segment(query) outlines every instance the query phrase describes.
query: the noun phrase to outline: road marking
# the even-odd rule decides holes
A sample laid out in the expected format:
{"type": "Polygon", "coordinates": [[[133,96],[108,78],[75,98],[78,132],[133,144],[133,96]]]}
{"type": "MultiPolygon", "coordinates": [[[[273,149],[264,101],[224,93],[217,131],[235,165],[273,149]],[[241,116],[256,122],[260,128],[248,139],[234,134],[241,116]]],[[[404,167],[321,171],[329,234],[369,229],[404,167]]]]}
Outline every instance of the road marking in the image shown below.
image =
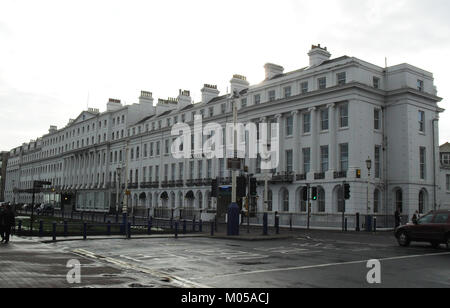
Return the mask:
{"type": "MultiPolygon", "coordinates": [[[[297,267],[283,268],[263,270],[247,272],[230,274],[215,276],[218,278],[234,276],[238,276],[254,274],[274,272],[287,271],[298,270],[327,267],[343,265],[366,263],[372,259],[367,259],[369,260],[351,261],[347,262],[333,263],[314,265],[303,266],[297,267]]],[[[445,253],[435,253],[419,255],[415,255],[403,256],[393,257],[378,259],[380,261],[385,261],[405,259],[412,258],[426,257],[435,256],[450,255],[450,251],[445,253]]]]}
{"type": "Polygon", "coordinates": [[[140,272],[151,275],[158,278],[169,278],[171,282],[178,285],[183,288],[211,288],[205,285],[194,282],[162,271],[156,271],[146,267],[132,264],[116,259],[109,257],[105,257],[83,249],[76,249],[72,251],[72,252],[78,255],[95,259],[100,260],[113,264],[122,268],[134,270],[140,272]]]}

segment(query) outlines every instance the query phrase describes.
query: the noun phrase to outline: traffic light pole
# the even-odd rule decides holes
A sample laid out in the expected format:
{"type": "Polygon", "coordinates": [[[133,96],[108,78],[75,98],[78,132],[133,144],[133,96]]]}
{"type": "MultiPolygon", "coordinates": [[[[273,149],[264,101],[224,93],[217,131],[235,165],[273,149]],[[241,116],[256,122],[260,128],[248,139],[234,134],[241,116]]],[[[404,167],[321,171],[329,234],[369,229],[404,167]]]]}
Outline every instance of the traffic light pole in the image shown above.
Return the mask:
{"type": "Polygon", "coordinates": [[[310,212],[311,208],[310,195],[310,186],[311,185],[307,184],[307,215],[307,228],[309,231],[310,227],[310,212]]]}

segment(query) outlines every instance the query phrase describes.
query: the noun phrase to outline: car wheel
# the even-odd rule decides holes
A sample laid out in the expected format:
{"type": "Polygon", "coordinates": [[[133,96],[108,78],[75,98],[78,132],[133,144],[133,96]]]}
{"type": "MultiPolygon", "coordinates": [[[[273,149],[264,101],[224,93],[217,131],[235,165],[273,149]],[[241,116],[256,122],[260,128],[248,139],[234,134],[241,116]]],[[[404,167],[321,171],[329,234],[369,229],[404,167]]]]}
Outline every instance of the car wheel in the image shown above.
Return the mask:
{"type": "Polygon", "coordinates": [[[410,242],[410,240],[409,236],[406,231],[402,231],[398,236],[398,242],[400,246],[405,247],[409,246],[410,242]]]}

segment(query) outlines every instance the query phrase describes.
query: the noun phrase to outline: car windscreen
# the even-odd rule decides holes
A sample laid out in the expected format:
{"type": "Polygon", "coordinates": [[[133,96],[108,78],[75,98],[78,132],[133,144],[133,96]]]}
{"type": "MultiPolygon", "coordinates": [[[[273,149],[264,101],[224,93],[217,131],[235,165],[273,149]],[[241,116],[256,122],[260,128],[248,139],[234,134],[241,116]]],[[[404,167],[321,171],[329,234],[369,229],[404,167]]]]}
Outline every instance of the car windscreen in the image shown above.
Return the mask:
{"type": "Polygon", "coordinates": [[[433,214],[431,213],[422,217],[418,220],[418,224],[424,224],[431,223],[431,222],[433,218],[433,214]]]}
{"type": "Polygon", "coordinates": [[[450,214],[448,213],[437,213],[433,221],[433,223],[441,224],[449,222],[448,221],[448,219],[450,214]]]}

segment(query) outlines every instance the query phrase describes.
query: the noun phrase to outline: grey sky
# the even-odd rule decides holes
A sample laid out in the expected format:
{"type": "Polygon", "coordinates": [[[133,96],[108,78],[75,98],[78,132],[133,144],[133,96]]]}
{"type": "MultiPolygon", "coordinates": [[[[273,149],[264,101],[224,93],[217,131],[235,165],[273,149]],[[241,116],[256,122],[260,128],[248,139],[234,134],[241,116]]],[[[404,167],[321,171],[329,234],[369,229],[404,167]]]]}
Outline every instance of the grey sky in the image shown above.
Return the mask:
{"type": "MultiPolygon", "coordinates": [[[[221,93],[225,93],[231,76],[236,73],[245,75],[252,84],[261,81],[264,76],[263,65],[267,62],[281,64],[288,72],[308,65],[307,53],[311,45],[319,43],[328,47],[334,58],[343,55],[354,56],[384,67],[384,58],[388,57],[388,66],[406,62],[434,73],[439,96],[444,98],[440,106],[449,110],[446,102],[450,94],[450,65],[448,59],[450,43],[450,2],[446,0],[419,1],[415,0],[388,1],[384,0],[276,1],[247,0],[207,1],[200,0],[180,1],[49,1],[2,0],[0,7],[0,130],[0,150],[7,150],[44,134],[52,124],[62,127],[86,108],[89,92],[89,106],[104,110],[109,97],[121,99],[127,103],[135,103],[141,90],[153,91],[154,97],[164,98],[176,96],[179,88],[189,90],[197,102],[201,99],[200,89],[204,83],[217,84],[221,93]]],[[[440,142],[450,141],[450,110],[440,115],[440,142]]]]}

